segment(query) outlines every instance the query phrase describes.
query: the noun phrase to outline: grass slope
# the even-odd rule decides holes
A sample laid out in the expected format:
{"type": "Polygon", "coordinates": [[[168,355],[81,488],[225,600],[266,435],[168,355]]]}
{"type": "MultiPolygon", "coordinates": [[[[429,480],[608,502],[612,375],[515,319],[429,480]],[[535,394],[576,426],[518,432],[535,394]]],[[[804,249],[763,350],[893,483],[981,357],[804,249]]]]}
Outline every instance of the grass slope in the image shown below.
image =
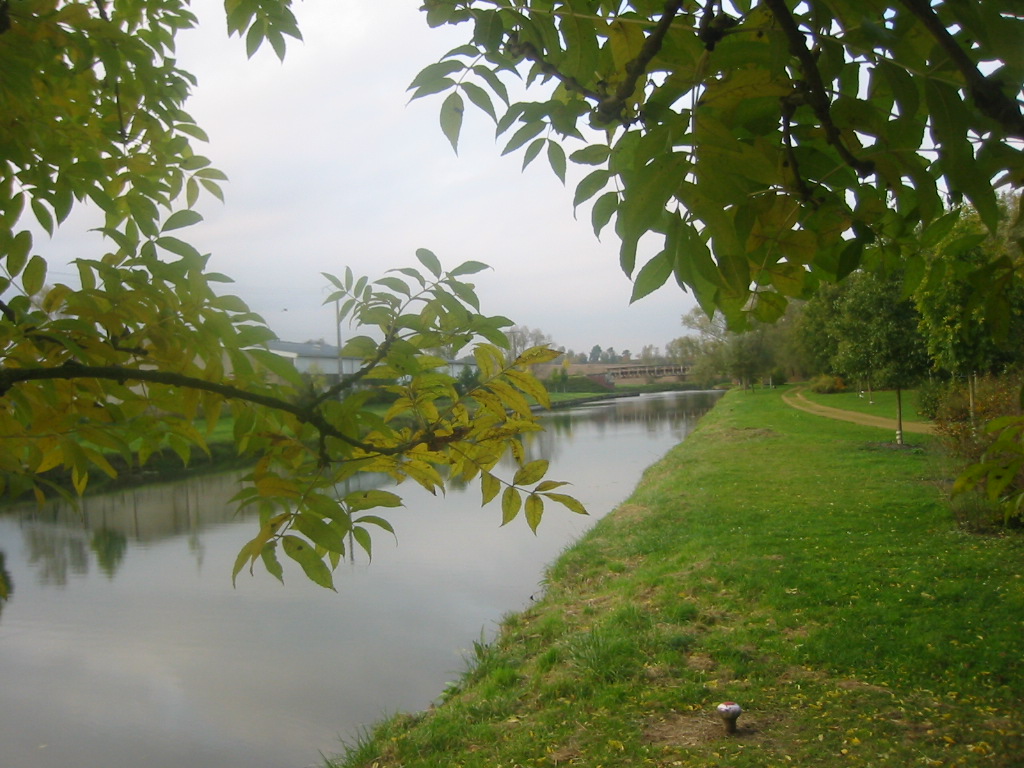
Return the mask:
{"type": "Polygon", "coordinates": [[[776,392],[729,393],[688,439],[647,471],[634,495],[550,568],[545,597],[526,612],[507,617],[493,645],[478,644],[471,668],[438,706],[422,714],[395,716],[353,744],[338,766],[735,766],[1020,766],[1024,749],[1024,663],[1024,546],[1019,538],[972,537],[956,530],[933,477],[937,464],[925,438],[915,437],[916,448],[893,450],[886,431],[829,420],[787,408],[776,392]],[[716,703],[733,699],[745,707],[738,734],[727,738],[713,713],[716,703]]]}

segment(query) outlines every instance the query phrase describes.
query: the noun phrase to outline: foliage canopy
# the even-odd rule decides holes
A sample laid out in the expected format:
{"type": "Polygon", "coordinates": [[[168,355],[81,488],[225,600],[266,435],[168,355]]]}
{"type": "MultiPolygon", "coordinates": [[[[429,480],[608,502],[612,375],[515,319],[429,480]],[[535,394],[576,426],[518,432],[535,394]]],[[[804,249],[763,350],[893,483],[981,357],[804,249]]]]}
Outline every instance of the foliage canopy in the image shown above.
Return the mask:
{"type": "Polygon", "coordinates": [[[769,322],[782,316],[788,297],[806,297],[820,279],[837,280],[861,266],[876,268],[901,264],[912,283],[924,268],[918,245],[938,242],[951,226],[944,199],[969,201],[990,231],[998,226],[997,188],[1024,183],[1022,88],[1024,78],[1024,15],[1016,3],[1000,1],[858,0],[626,0],[424,0],[429,24],[465,26],[467,42],[422,71],[412,84],[414,97],[446,92],[440,114],[441,128],[456,146],[467,99],[495,118],[498,134],[510,134],[503,152],[525,148],[524,166],[543,152],[555,173],[565,181],[569,161],[586,169],[575,189],[575,206],[592,199],[592,225],[598,234],[614,221],[622,269],[634,278],[634,300],[674,279],[693,293],[705,311],[722,310],[738,328],[750,317],[769,322]],[[639,265],[640,242],[646,238],[658,244],[656,256],[639,265]],[[531,98],[513,101],[521,77],[531,98]]]}
{"type": "MultiPolygon", "coordinates": [[[[0,489],[10,494],[64,492],[51,475],[63,471],[79,493],[86,489],[91,472],[115,475],[112,453],[131,465],[168,446],[186,461],[195,449],[206,450],[206,435],[196,427],[202,417],[209,431],[230,411],[237,448],[256,461],[235,501],[258,512],[257,533],[239,552],[234,574],[259,562],[280,579],[282,550],[316,583],[332,588],[332,569],[357,546],[371,553],[370,529],[392,527],[372,510],[400,505],[400,496],[384,489],[341,494],[338,485],[358,472],[375,472],[442,492],[449,479],[479,480],[484,503],[499,499],[504,523],[523,513],[532,529],[540,523],[545,503],[556,502],[582,514],[582,506],[546,476],[549,463],[528,453],[527,434],[539,428],[530,404],[548,402],[547,394],[528,368],[557,354],[535,346],[506,359],[508,319],[482,315],[470,277],[486,266],[472,261],[446,271],[430,250],[417,251],[418,267],[395,270],[373,282],[350,273],[327,277],[334,290],[326,301],[338,303],[338,319],[368,329],[348,341],[342,353],[362,360],[357,372],[316,391],[287,362],[265,349],[273,334],[240,298],[214,290],[229,279],[207,269],[208,258],[181,237],[181,230],[202,220],[194,206],[204,193],[220,198],[223,176],[194,146],[207,138],[183,108],[195,79],[174,60],[175,36],[196,23],[186,0],[0,0],[0,415],[0,489]],[[47,281],[47,258],[37,252],[32,223],[50,233],[83,201],[100,209],[109,252],[77,260],[78,285],[47,281]],[[469,389],[459,392],[447,362],[432,351],[444,348],[454,355],[471,349],[480,375],[469,389]],[[389,391],[395,402],[384,415],[367,408],[372,389],[389,391]],[[508,455],[513,463],[505,481],[498,462],[508,455]]],[[[225,0],[228,30],[243,38],[250,56],[266,41],[283,58],[287,39],[300,37],[288,0],[225,0]]]]}

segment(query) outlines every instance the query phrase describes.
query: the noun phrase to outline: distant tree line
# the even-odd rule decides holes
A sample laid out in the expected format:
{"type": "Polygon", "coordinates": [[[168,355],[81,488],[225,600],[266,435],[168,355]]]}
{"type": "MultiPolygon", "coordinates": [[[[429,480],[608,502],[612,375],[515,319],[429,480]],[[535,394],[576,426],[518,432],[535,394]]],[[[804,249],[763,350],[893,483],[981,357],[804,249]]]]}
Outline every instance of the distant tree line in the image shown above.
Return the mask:
{"type": "Polygon", "coordinates": [[[1020,448],[1022,388],[1024,381],[1024,260],[1021,249],[1024,221],[1020,199],[1002,198],[1002,225],[993,236],[970,208],[951,211],[918,243],[924,256],[921,268],[911,273],[897,265],[876,264],[869,270],[856,270],[839,283],[823,284],[808,301],[792,303],[783,317],[772,325],[753,324],[741,333],[729,330],[720,315],[710,318],[698,309],[682,317],[682,324],[693,332],[668,343],[669,356],[691,362],[693,380],[705,386],[727,379],[747,387],[756,381],[780,383],[788,379],[809,380],[811,388],[824,393],[855,387],[870,396],[873,389],[895,389],[899,405],[903,389],[916,387],[919,409],[934,421],[949,452],[970,469],[961,479],[959,486],[985,485],[1007,520],[1024,520],[1024,453],[1020,448]]]}

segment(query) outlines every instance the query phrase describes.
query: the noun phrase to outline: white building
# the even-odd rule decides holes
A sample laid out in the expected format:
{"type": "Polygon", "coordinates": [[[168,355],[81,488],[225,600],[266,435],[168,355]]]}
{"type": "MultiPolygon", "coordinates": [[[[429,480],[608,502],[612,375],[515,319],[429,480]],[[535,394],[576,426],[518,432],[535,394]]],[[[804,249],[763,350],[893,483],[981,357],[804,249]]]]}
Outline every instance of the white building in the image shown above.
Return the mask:
{"type": "MultiPolygon", "coordinates": [[[[303,342],[292,342],[277,340],[268,343],[269,350],[292,361],[298,371],[302,374],[323,375],[329,378],[354,374],[359,370],[363,362],[361,358],[351,357],[342,357],[337,346],[326,343],[322,340],[303,342]]],[[[476,365],[471,360],[449,361],[448,374],[457,378],[465,367],[476,371],[476,365]]]]}

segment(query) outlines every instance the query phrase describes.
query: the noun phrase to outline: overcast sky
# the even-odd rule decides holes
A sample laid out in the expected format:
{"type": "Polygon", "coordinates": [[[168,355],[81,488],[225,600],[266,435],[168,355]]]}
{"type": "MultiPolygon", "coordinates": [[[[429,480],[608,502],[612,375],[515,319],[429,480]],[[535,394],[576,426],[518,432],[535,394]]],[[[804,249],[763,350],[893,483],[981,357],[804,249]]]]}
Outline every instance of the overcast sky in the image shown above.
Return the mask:
{"type": "Polygon", "coordinates": [[[494,268],[474,276],[484,313],[506,315],[518,324],[543,329],[557,345],[586,352],[594,345],[638,352],[647,343],[660,347],[684,333],[679,320],[695,303],[673,283],[630,307],[631,284],[618,267],[617,242],[609,229],[602,243],[592,234],[588,207],[573,219],[571,183],[564,188],[541,158],[521,173],[521,153],[502,157],[490,117],[470,106],[457,157],[438,127],[441,96],[408,102],[407,86],[420,69],[460,43],[469,30],[430,30],[419,10],[420,0],[303,0],[295,6],[305,41],[293,43],[283,64],[268,46],[248,61],[243,41],[226,37],[222,5],[208,0],[192,5],[200,15],[200,29],[181,36],[178,53],[181,65],[200,79],[187,109],[210,135],[211,143],[195,147],[229,176],[224,205],[210,197],[199,204],[206,221],[180,233],[212,258],[211,267],[236,279],[234,289],[284,340],[335,339],[332,309],[321,306],[327,292],[321,272],[343,274],[345,266],[374,278],[393,268],[416,264],[414,251],[422,246],[435,252],[447,268],[473,258],[494,268]]]}

